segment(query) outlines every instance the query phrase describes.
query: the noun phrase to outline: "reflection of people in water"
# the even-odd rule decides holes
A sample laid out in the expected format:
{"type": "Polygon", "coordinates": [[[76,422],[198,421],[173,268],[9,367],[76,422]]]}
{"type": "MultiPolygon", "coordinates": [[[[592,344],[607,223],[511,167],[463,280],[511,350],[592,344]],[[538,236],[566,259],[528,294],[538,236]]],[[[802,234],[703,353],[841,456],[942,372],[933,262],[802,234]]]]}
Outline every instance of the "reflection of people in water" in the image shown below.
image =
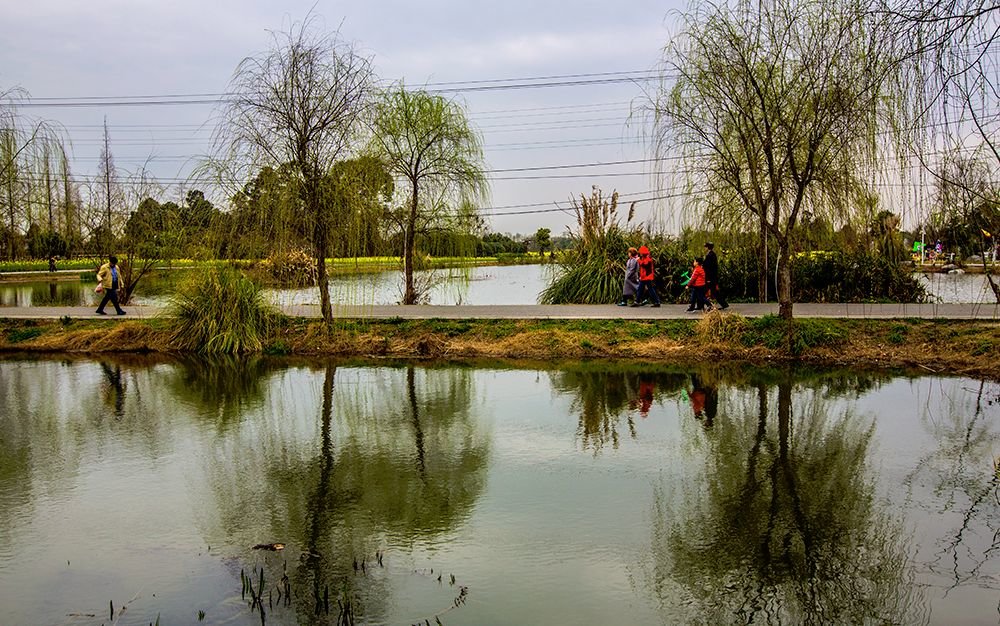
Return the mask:
{"type": "Polygon", "coordinates": [[[655,382],[648,380],[640,380],[638,396],[639,398],[639,410],[641,417],[645,418],[647,417],[653,401],[653,396],[655,389],[655,382]]]}
{"type": "Polygon", "coordinates": [[[656,386],[655,381],[648,379],[640,378],[636,397],[630,400],[628,404],[630,409],[634,410],[638,409],[641,417],[646,418],[652,405],[656,386]]]}
{"type": "Polygon", "coordinates": [[[718,409],[718,391],[715,385],[709,383],[697,374],[692,374],[692,390],[689,395],[695,419],[704,420],[703,425],[707,428],[712,428],[718,409]]]}

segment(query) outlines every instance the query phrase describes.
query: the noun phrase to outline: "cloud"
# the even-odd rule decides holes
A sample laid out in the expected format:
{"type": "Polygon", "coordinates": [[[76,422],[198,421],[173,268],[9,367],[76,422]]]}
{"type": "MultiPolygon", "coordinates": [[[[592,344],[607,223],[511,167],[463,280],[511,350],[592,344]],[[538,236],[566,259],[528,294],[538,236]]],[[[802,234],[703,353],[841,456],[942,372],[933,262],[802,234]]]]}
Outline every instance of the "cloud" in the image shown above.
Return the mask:
{"type": "Polygon", "coordinates": [[[414,80],[471,76],[498,77],[579,70],[583,66],[589,71],[618,71],[647,69],[655,63],[659,49],[663,46],[664,31],[659,28],[630,29],[582,30],[564,33],[545,31],[526,33],[502,34],[486,41],[454,40],[440,42],[421,48],[390,50],[379,55],[380,65],[414,80]]]}

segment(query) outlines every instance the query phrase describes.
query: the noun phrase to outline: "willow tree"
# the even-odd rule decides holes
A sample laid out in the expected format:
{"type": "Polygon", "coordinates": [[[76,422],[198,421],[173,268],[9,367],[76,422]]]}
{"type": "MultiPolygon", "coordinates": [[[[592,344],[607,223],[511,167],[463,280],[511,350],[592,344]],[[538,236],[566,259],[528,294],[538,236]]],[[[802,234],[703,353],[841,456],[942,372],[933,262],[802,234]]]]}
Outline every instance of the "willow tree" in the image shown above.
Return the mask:
{"type": "Polygon", "coordinates": [[[391,173],[408,193],[404,209],[390,213],[389,218],[397,223],[403,237],[404,291],[402,304],[416,304],[420,295],[414,285],[414,254],[417,234],[435,226],[445,226],[461,217],[461,207],[471,201],[484,199],[488,192],[481,136],[469,123],[463,107],[457,103],[421,90],[407,90],[402,83],[385,92],[377,102],[374,109],[372,152],[383,160],[391,173]]]}
{"type": "MultiPolygon", "coordinates": [[[[1000,33],[1000,4],[986,0],[887,0],[883,12],[893,17],[893,34],[908,53],[902,66],[906,80],[902,82],[911,105],[909,126],[916,155],[922,166],[921,174],[930,174],[940,198],[942,190],[949,190],[954,200],[961,196],[966,219],[984,235],[979,247],[985,248],[985,233],[1000,231],[1000,213],[997,209],[996,184],[986,184],[974,170],[984,168],[988,179],[995,181],[1000,164],[1000,142],[997,138],[1000,102],[1000,67],[997,44],[1000,33]]],[[[1000,304],[1000,287],[993,277],[991,269],[984,261],[984,271],[996,300],[1000,304]]]]}
{"type": "Polygon", "coordinates": [[[892,44],[862,0],[735,0],[729,3],[702,2],[684,17],[682,33],[663,50],[664,73],[674,81],[664,84],[652,100],[655,148],[662,156],[679,150],[684,164],[683,173],[697,192],[693,207],[733,206],[732,224],[756,223],[778,246],[778,295],[780,315],[792,319],[790,255],[804,213],[840,218],[850,213],[867,185],[866,178],[886,144],[874,137],[893,117],[886,79],[894,68],[892,44]]]}
{"type": "Polygon", "coordinates": [[[356,146],[374,83],[374,75],[370,60],[340,38],[340,33],[326,34],[315,32],[312,18],[290,26],[289,31],[273,33],[272,49],[258,55],[245,58],[236,69],[215,138],[216,157],[210,165],[225,180],[241,186],[265,166],[278,169],[285,165],[295,175],[299,209],[310,224],[323,317],[329,323],[332,319],[326,264],[333,225],[325,206],[323,179],[337,161],[348,157],[356,146]]]}
{"type": "Polygon", "coordinates": [[[7,257],[10,261],[20,255],[22,245],[18,235],[19,231],[28,229],[26,224],[32,220],[28,208],[32,191],[38,179],[36,169],[45,153],[61,149],[59,133],[53,124],[44,120],[33,119],[22,114],[19,105],[27,96],[27,91],[17,88],[0,91],[0,209],[3,219],[5,235],[3,243],[7,257]]]}

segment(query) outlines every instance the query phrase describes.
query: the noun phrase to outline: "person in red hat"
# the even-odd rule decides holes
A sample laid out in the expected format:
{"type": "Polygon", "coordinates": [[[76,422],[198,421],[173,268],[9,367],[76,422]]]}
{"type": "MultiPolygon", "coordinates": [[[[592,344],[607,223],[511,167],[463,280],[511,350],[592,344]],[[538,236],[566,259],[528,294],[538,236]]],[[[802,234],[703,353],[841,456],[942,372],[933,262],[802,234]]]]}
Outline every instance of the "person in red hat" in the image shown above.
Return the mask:
{"type": "Polygon", "coordinates": [[[655,263],[647,246],[644,245],[639,248],[639,288],[636,300],[631,306],[634,307],[641,306],[644,301],[644,294],[648,291],[650,299],[653,301],[653,308],[660,307],[660,300],[654,284],[655,280],[655,263]]]}

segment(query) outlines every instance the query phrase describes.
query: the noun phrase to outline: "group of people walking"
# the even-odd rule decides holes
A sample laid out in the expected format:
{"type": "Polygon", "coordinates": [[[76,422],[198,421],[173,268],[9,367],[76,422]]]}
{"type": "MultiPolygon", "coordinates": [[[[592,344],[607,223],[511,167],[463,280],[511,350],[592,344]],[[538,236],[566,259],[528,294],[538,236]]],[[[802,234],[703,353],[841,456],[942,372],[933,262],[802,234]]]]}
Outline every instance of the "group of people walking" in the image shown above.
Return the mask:
{"type": "MultiPolygon", "coordinates": [[[[704,245],[706,252],[704,257],[698,257],[693,260],[690,274],[686,282],[681,284],[692,292],[688,312],[715,309],[725,310],[729,306],[719,286],[719,266],[713,243],[708,241],[704,245]]],[[[648,298],[654,308],[661,307],[660,299],[655,287],[655,263],[647,246],[643,245],[637,249],[633,247],[628,250],[628,259],[626,265],[622,297],[617,305],[636,307],[645,305],[648,298]]]]}

